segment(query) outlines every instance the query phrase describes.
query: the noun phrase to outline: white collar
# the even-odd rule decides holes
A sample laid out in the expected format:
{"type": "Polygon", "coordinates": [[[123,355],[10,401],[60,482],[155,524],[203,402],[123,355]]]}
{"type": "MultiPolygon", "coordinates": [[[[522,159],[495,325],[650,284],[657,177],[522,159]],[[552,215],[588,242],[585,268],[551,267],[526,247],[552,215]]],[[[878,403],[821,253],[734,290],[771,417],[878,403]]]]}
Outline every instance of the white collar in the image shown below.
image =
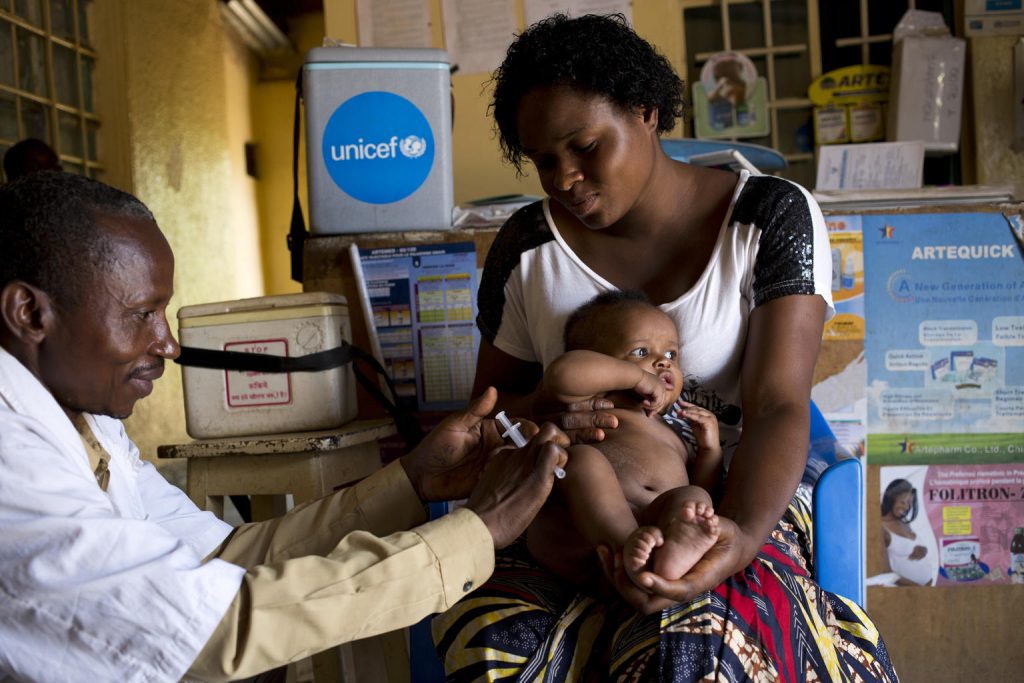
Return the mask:
{"type": "Polygon", "coordinates": [[[0,398],[16,413],[34,419],[45,427],[47,436],[53,439],[64,451],[79,454],[85,467],[89,467],[84,445],[78,432],[67,415],[47,388],[17,359],[5,349],[0,346],[0,398]]]}

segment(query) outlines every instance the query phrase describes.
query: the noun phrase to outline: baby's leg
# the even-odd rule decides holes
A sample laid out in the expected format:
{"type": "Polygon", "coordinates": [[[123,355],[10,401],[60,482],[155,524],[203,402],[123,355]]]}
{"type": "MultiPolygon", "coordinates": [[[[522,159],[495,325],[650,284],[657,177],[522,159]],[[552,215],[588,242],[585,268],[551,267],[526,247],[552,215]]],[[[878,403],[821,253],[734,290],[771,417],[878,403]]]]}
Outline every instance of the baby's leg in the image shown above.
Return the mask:
{"type": "Polygon", "coordinates": [[[595,564],[594,549],[598,544],[606,544],[614,550],[619,549],[637,526],[634,512],[626,500],[612,466],[600,451],[589,445],[577,445],[569,448],[569,462],[566,467],[566,478],[556,481],[554,494],[531,525],[527,535],[527,546],[534,558],[548,570],[568,581],[585,581],[588,576],[596,579],[602,574],[595,564]]]}
{"type": "Polygon", "coordinates": [[[603,543],[614,549],[620,548],[637,526],[635,515],[623,492],[614,469],[603,453],[591,445],[582,444],[569,447],[569,463],[566,468],[566,477],[558,483],[560,491],[567,502],[572,520],[579,532],[594,548],[603,543]]]}
{"type": "MultiPolygon", "coordinates": [[[[702,488],[695,486],[683,486],[668,491],[662,494],[641,513],[641,520],[645,525],[650,538],[661,539],[652,550],[651,570],[667,579],[673,580],[681,577],[713,546],[719,536],[719,519],[715,514],[709,494],[702,488]]],[[[643,569],[643,564],[630,575],[632,576],[643,569]]],[[[638,532],[634,537],[641,536],[638,532]]],[[[644,542],[640,539],[638,545],[644,542]]]]}

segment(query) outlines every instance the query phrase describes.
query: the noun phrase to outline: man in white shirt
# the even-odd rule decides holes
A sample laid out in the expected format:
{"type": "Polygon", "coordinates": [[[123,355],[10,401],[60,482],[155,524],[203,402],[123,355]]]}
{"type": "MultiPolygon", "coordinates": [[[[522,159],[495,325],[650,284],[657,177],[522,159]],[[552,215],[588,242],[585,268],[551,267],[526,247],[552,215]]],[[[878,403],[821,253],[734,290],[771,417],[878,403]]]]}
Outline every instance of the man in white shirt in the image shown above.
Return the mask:
{"type": "Polygon", "coordinates": [[[97,182],[61,172],[43,172],[0,187],[0,458],[0,679],[40,681],[175,680],[185,675],[214,681],[249,676],[347,641],[399,628],[446,608],[486,580],[493,568],[494,548],[509,544],[523,531],[551,491],[554,468],[565,464],[567,437],[546,424],[523,450],[502,449],[501,436],[487,417],[497,398],[492,389],[438,427],[415,450],[361,483],[267,523],[232,528],[198,508],[143,460],[120,424],[180,350],[164,315],[173,287],[173,255],[151,214],[136,198],[97,182]],[[422,501],[467,498],[466,508],[426,524],[422,501]]]}

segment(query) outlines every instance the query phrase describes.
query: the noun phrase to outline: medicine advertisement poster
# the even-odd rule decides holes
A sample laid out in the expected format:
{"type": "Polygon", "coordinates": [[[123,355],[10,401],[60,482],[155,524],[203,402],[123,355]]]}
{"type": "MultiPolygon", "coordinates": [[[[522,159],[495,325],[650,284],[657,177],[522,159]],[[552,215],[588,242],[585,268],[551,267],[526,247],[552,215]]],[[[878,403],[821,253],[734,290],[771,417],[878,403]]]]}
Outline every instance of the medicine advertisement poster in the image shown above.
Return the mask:
{"type": "Polygon", "coordinates": [[[836,314],[824,324],[823,340],[815,370],[812,398],[827,420],[841,447],[852,455],[862,456],[865,452],[866,402],[865,392],[866,378],[864,355],[864,289],[862,235],[862,215],[825,215],[830,241],[832,265],[831,293],[836,314]]]}
{"type": "Polygon", "coordinates": [[[461,243],[368,249],[360,249],[360,257],[384,364],[394,382],[401,401],[420,410],[453,410],[463,407],[470,396],[480,335],[475,327],[477,278],[475,245],[469,242],[461,243]]]}
{"type": "Polygon", "coordinates": [[[1024,465],[1015,463],[993,465],[929,465],[880,467],[880,498],[884,572],[868,578],[868,585],[895,586],[973,586],[999,584],[1024,584],[1024,465]]]}
{"type": "Polygon", "coordinates": [[[831,215],[826,218],[832,257],[832,276],[831,291],[836,313],[825,325],[823,340],[864,340],[864,294],[862,228],[862,215],[831,215]]]}
{"type": "Polygon", "coordinates": [[[868,425],[867,454],[871,465],[963,463],[990,464],[1024,461],[1024,260],[1010,220],[999,213],[948,213],[863,216],[865,295],[868,425]]]}

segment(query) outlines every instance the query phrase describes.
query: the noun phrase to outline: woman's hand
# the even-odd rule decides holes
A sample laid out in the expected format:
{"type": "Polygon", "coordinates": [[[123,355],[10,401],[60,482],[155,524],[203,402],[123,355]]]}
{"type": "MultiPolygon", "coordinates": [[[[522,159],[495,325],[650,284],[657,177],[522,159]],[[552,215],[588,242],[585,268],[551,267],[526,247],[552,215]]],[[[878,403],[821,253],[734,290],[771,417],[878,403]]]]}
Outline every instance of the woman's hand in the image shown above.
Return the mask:
{"type": "Polygon", "coordinates": [[[916,545],[908,556],[908,560],[919,560],[924,558],[927,554],[927,547],[920,545],[916,545]]]}
{"type": "Polygon", "coordinates": [[[702,593],[713,589],[729,577],[745,568],[743,548],[750,539],[745,539],[743,533],[733,521],[719,516],[720,533],[715,545],[680,579],[670,580],[651,572],[642,572],[637,579],[639,585],[632,582],[622,568],[621,553],[612,551],[605,546],[597,549],[606,576],[627,601],[642,613],[649,614],[679,603],[688,602],[702,593]]]}
{"type": "Polygon", "coordinates": [[[617,417],[605,411],[612,409],[614,405],[610,400],[599,397],[592,397],[568,403],[564,403],[541,387],[533,394],[531,403],[533,407],[531,413],[539,421],[553,423],[566,433],[573,444],[601,442],[605,437],[605,429],[614,429],[618,427],[617,417]]]}

